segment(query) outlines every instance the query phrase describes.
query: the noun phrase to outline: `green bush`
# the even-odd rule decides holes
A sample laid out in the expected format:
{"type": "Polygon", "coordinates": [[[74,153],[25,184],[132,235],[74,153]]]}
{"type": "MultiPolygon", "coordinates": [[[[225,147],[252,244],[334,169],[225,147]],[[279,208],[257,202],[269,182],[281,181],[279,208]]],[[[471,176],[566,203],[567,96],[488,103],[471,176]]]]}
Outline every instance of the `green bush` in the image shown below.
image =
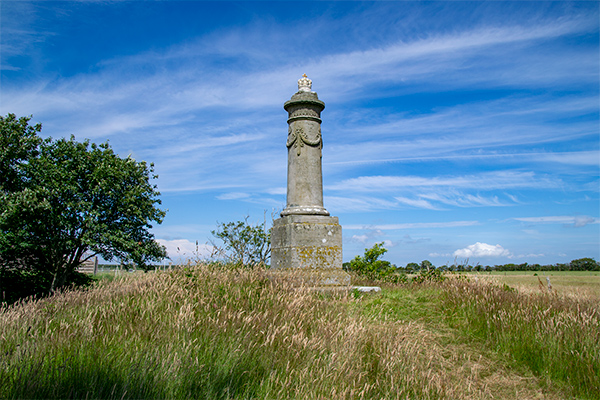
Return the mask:
{"type": "Polygon", "coordinates": [[[352,260],[346,264],[346,268],[351,271],[370,280],[394,283],[403,283],[407,282],[406,275],[398,273],[396,267],[388,261],[380,260],[380,257],[388,251],[383,246],[384,242],[380,243],[376,243],[371,249],[365,249],[364,256],[357,256],[352,260]]]}

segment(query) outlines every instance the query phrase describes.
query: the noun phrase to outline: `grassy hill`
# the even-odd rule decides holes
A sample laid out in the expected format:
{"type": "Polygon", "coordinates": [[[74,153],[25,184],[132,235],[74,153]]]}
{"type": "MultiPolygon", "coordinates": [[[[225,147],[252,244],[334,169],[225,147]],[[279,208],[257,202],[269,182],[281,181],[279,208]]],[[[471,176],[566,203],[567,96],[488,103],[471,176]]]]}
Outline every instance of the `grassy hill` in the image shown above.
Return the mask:
{"type": "Polygon", "coordinates": [[[521,293],[507,286],[456,276],[440,282],[387,286],[378,294],[316,292],[269,279],[263,270],[236,270],[200,265],[167,272],[132,274],[98,283],[93,289],[59,294],[50,298],[20,304],[0,310],[0,398],[134,398],[271,399],[529,399],[600,398],[600,320],[598,300],[540,292],[521,293]]]}

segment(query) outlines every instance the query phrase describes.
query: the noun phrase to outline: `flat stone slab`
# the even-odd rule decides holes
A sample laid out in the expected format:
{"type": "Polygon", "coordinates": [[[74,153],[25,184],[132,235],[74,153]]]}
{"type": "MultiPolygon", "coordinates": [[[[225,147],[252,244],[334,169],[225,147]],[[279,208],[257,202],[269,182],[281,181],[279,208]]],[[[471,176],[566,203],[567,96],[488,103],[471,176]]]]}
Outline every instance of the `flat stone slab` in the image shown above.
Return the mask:
{"type": "Polygon", "coordinates": [[[377,286],[315,286],[310,288],[310,289],[314,291],[325,292],[339,292],[346,291],[350,292],[355,290],[362,293],[376,293],[381,291],[381,288],[377,286]]]}
{"type": "Polygon", "coordinates": [[[379,292],[381,291],[381,287],[375,286],[352,286],[351,288],[352,290],[356,290],[360,292],[379,292]]]}
{"type": "Polygon", "coordinates": [[[277,279],[283,279],[289,282],[294,286],[338,288],[348,290],[351,288],[350,275],[341,269],[333,268],[320,269],[318,268],[271,268],[266,272],[270,278],[277,279]]]}

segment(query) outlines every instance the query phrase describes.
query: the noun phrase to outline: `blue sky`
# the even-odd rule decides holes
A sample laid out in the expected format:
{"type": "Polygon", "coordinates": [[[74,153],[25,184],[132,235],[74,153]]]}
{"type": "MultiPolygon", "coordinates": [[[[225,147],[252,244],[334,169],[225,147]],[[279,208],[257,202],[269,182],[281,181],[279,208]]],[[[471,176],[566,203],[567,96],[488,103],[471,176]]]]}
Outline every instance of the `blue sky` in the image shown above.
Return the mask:
{"type": "Polygon", "coordinates": [[[197,239],[203,252],[217,222],[241,220],[248,214],[250,222],[260,222],[285,208],[287,115],[282,106],[297,90],[297,80],[306,72],[326,107],[322,114],[324,205],[342,223],[345,262],[377,242],[384,242],[389,251],[384,257],[399,266],[428,259],[436,265],[457,261],[486,265],[509,263],[557,263],[583,257],[600,258],[599,2],[170,2],[83,2],[34,2],[2,0],[1,4],[1,114],[33,115],[33,122],[43,122],[43,136],[109,141],[119,155],[154,162],[167,218],[152,230],[176,261],[192,253],[197,239]]]}

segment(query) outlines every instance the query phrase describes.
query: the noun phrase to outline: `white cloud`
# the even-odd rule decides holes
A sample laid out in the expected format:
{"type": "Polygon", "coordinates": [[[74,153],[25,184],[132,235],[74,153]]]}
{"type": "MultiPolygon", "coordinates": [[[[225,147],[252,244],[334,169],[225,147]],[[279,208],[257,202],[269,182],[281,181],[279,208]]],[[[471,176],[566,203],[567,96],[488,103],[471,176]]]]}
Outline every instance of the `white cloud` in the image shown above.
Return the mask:
{"type": "Polygon", "coordinates": [[[228,193],[225,193],[221,195],[217,196],[217,199],[222,200],[233,200],[246,199],[250,197],[251,196],[247,193],[239,192],[232,192],[228,193]]]}
{"type": "Polygon", "coordinates": [[[541,160],[549,162],[577,165],[596,166],[600,166],[600,151],[581,151],[579,152],[566,152],[544,153],[533,154],[532,156],[541,160]]]}
{"type": "Polygon", "coordinates": [[[272,188],[266,189],[266,193],[272,195],[286,195],[287,193],[287,188],[285,187],[275,187],[277,188],[272,188]]]}
{"type": "MultiPolygon", "coordinates": [[[[453,80],[447,77],[455,71],[463,68],[466,60],[475,65],[478,61],[473,55],[483,51],[506,51],[505,45],[511,43],[533,41],[545,38],[550,38],[581,30],[577,24],[582,23],[587,27],[592,23],[588,21],[564,20],[545,24],[525,26],[508,26],[500,28],[494,27],[461,32],[454,34],[437,36],[410,42],[400,42],[371,50],[357,51],[325,57],[321,60],[307,66],[309,70],[320,71],[319,79],[336,82],[343,77],[347,83],[345,86],[348,91],[356,89],[357,82],[384,80],[410,81],[430,79],[444,69],[444,83],[452,86],[453,80]],[[361,76],[361,80],[349,80],[348,76],[361,76]],[[396,73],[400,67],[402,74],[396,73]]],[[[490,74],[488,69],[484,75],[475,73],[462,75],[462,79],[476,82],[480,80],[492,81],[503,80],[522,82],[547,78],[552,76],[535,76],[520,68],[520,74],[490,74]]],[[[484,56],[479,62],[484,64],[490,60],[484,56]]]]}
{"type": "Polygon", "coordinates": [[[574,218],[574,224],[573,222],[574,227],[581,227],[585,226],[589,224],[595,224],[600,222],[600,220],[598,219],[587,216],[579,216],[574,218]]]}
{"type": "Polygon", "coordinates": [[[456,257],[464,258],[481,257],[510,257],[511,253],[500,245],[490,245],[485,243],[477,242],[475,244],[467,246],[466,248],[456,250],[453,254],[456,257]]]}
{"type": "Polygon", "coordinates": [[[415,176],[364,176],[348,179],[327,187],[330,190],[370,192],[368,191],[387,191],[403,189],[410,187],[438,187],[461,188],[484,190],[491,190],[513,188],[553,188],[561,186],[561,182],[545,176],[538,176],[533,172],[509,171],[500,171],[486,172],[472,175],[427,177],[415,176]]]}
{"type": "Polygon", "coordinates": [[[409,229],[424,228],[428,229],[433,228],[446,228],[461,227],[478,225],[481,224],[477,221],[452,221],[450,222],[443,222],[421,223],[386,224],[374,225],[360,225],[354,224],[344,225],[344,229],[349,230],[360,230],[364,229],[379,230],[398,230],[409,229]]]}
{"type": "Polygon", "coordinates": [[[404,204],[408,205],[412,207],[419,208],[434,210],[439,209],[426,200],[422,199],[411,199],[404,197],[395,197],[396,200],[401,203],[404,204]]]}
{"type": "MultiPolygon", "coordinates": [[[[351,240],[365,244],[368,242],[381,242],[382,240],[375,239],[377,238],[385,235],[385,234],[382,230],[378,229],[366,229],[366,232],[361,235],[352,235],[351,240]]],[[[343,229],[346,229],[345,225],[343,229]]]]}
{"type": "Polygon", "coordinates": [[[352,212],[361,211],[359,212],[397,208],[397,203],[393,201],[372,197],[359,196],[354,198],[337,196],[325,196],[324,199],[325,206],[327,209],[336,210],[336,212],[352,212]]]}
{"type": "MultiPolygon", "coordinates": [[[[597,132],[598,87],[598,47],[591,38],[598,29],[598,9],[591,6],[539,8],[514,4],[460,5],[438,3],[421,7],[407,3],[401,11],[393,3],[354,6],[349,4],[327,6],[326,13],[313,13],[321,3],[311,3],[310,10],[282,23],[276,11],[264,9],[249,20],[232,8],[232,18],[239,18],[239,24],[202,26],[185,37],[167,35],[158,43],[146,42],[111,53],[93,51],[103,40],[85,41],[94,56],[68,65],[59,56],[69,54],[54,49],[72,44],[64,28],[81,15],[75,12],[60,18],[42,3],[7,2],[7,8],[23,3],[26,8],[16,19],[4,13],[2,29],[9,41],[3,66],[22,67],[26,74],[11,73],[2,88],[4,112],[31,115],[44,124],[44,134],[56,137],[74,132],[79,140],[88,137],[101,142],[109,138],[116,152],[124,154],[133,149],[136,159],[154,160],[165,202],[171,209],[197,206],[206,199],[200,221],[242,213],[256,204],[280,206],[285,192],[285,137],[287,129],[282,103],[296,90],[295,81],[306,71],[327,108],[323,114],[325,205],[332,214],[355,212],[352,220],[379,223],[382,230],[431,230],[478,225],[475,215],[491,229],[504,229],[494,221],[505,217],[497,207],[534,203],[551,215],[584,213],[595,217],[552,217],[548,220],[521,220],[521,228],[554,223],[579,227],[598,223],[593,199],[573,201],[574,192],[598,192],[597,169],[599,162],[597,132]],[[431,211],[453,208],[452,222],[408,222],[445,220],[444,213],[431,211]],[[199,191],[198,201],[175,201],[176,196],[192,196],[199,191]],[[570,210],[552,211],[554,206],[573,200],[570,210]],[[475,213],[467,207],[496,207],[475,213]],[[294,46],[298,40],[315,46],[294,46]],[[52,45],[41,45],[52,35],[52,45]],[[215,198],[244,202],[217,202],[215,198]]],[[[173,211],[157,231],[170,231],[162,239],[199,238],[211,228],[189,232],[173,230],[172,219],[173,211]]],[[[188,242],[170,243],[170,254],[189,253],[196,248],[188,242]]],[[[370,242],[362,224],[343,226],[354,231],[356,240],[370,242]]],[[[460,243],[437,251],[451,253],[460,243]]]]}
{"type": "Polygon", "coordinates": [[[533,253],[529,253],[531,254],[526,254],[518,255],[517,258],[523,258],[527,259],[534,258],[538,258],[545,257],[546,255],[542,253],[535,254],[533,253]]]}
{"type": "Polygon", "coordinates": [[[600,219],[589,216],[544,216],[540,217],[533,217],[513,218],[514,220],[536,224],[558,224],[571,225],[574,227],[583,227],[589,224],[596,224],[600,223],[600,219]]]}
{"type": "Polygon", "coordinates": [[[351,239],[354,241],[356,241],[364,244],[365,243],[366,243],[369,238],[369,236],[365,234],[361,235],[353,235],[351,239]]]}
{"type": "MultiPolygon", "coordinates": [[[[498,160],[504,163],[510,163],[516,161],[520,162],[524,159],[537,162],[555,162],[564,164],[583,165],[595,166],[600,164],[600,153],[596,151],[562,152],[525,152],[497,153],[493,152],[473,154],[446,154],[448,153],[433,155],[413,155],[402,157],[396,157],[390,158],[380,157],[376,159],[344,159],[347,152],[356,151],[358,147],[334,145],[337,150],[334,161],[330,161],[324,160],[324,165],[342,165],[375,164],[401,162],[441,161],[446,160],[454,161],[469,160],[498,160]]],[[[424,153],[427,152],[435,152],[437,143],[435,140],[417,142],[412,150],[419,150],[424,153]]],[[[460,151],[464,142],[455,143],[452,150],[456,151],[460,151]]],[[[379,146],[379,143],[361,143],[360,147],[364,148],[372,145],[379,146]]],[[[479,146],[488,145],[480,140],[479,146]]],[[[449,149],[446,144],[445,151],[449,149]]],[[[383,152],[383,148],[377,150],[383,152]]]]}
{"type": "MultiPolygon", "coordinates": [[[[451,189],[449,189],[442,192],[421,194],[420,196],[431,200],[440,202],[444,204],[460,207],[497,206],[508,206],[509,204],[500,200],[498,196],[494,196],[486,197],[478,194],[478,195],[467,194],[451,189]]],[[[508,196],[510,200],[510,196],[508,196]]]]}
{"type": "Polygon", "coordinates": [[[360,243],[368,247],[372,247],[376,243],[383,243],[383,248],[389,249],[394,247],[398,244],[388,239],[374,240],[373,235],[367,234],[362,235],[353,235],[351,239],[352,241],[360,243]]]}

